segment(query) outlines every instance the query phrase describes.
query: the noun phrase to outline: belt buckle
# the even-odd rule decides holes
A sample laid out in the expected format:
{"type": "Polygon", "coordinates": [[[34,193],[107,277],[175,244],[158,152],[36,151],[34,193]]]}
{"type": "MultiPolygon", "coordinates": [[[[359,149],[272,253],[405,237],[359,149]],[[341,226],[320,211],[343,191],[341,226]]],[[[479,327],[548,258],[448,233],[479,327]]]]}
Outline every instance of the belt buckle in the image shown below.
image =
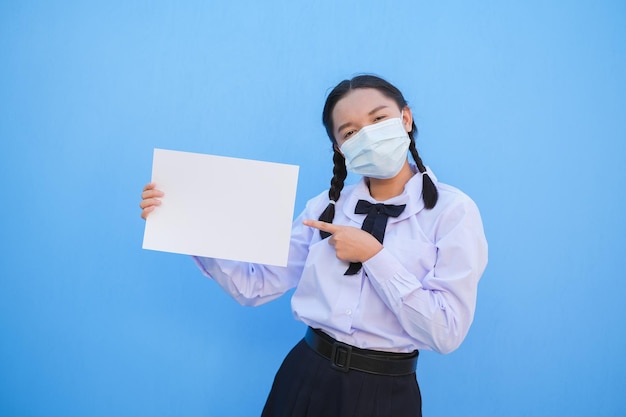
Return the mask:
{"type": "Polygon", "coordinates": [[[343,372],[348,372],[350,368],[350,364],[352,351],[352,346],[341,342],[335,341],[333,344],[330,359],[332,369],[333,368],[343,372]]]}

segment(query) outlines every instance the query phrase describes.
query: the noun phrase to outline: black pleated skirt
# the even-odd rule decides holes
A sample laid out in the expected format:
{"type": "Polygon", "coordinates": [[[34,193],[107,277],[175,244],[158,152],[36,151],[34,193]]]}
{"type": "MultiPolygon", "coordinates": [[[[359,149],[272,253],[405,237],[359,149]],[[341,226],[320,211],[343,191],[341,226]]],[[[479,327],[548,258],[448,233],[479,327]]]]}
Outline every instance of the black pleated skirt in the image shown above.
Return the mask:
{"type": "Polygon", "coordinates": [[[417,417],[421,417],[421,396],[415,373],[404,376],[392,376],[376,375],[352,370],[345,372],[332,368],[330,362],[314,351],[302,340],[291,350],[277,373],[261,417],[417,417]]]}

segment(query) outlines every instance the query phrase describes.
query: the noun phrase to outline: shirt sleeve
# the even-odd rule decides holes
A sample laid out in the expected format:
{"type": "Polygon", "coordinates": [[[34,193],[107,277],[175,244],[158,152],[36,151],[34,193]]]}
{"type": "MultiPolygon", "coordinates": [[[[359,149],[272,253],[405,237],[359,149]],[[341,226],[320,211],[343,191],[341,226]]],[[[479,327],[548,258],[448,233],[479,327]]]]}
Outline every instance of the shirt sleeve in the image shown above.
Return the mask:
{"type": "Polygon", "coordinates": [[[384,248],[376,255],[364,263],[364,270],[381,298],[397,317],[402,327],[411,337],[441,353],[448,353],[456,349],[466,336],[474,316],[478,282],[487,264],[487,245],[479,212],[473,201],[468,198],[444,211],[440,216],[434,242],[437,250],[436,263],[426,276],[418,277],[407,270],[403,265],[388,249],[384,248]]]}
{"type": "Polygon", "coordinates": [[[302,225],[305,214],[304,212],[293,222],[287,266],[281,267],[194,256],[194,261],[204,275],[214,280],[218,285],[238,302],[243,305],[254,306],[260,305],[276,299],[291,289],[297,286],[307,257],[309,244],[313,230],[302,225]]]}

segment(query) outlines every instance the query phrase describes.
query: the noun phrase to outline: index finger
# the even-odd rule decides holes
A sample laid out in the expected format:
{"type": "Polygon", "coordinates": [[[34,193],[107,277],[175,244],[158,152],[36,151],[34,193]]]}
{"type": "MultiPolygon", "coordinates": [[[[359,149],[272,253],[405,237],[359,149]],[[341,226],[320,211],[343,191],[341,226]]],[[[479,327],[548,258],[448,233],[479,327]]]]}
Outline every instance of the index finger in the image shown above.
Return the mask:
{"type": "Polygon", "coordinates": [[[327,232],[332,234],[339,230],[340,226],[334,225],[331,223],[329,223],[317,220],[304,220],[303,223],[304,225],[315,228],[316,229],[327,232]]]}

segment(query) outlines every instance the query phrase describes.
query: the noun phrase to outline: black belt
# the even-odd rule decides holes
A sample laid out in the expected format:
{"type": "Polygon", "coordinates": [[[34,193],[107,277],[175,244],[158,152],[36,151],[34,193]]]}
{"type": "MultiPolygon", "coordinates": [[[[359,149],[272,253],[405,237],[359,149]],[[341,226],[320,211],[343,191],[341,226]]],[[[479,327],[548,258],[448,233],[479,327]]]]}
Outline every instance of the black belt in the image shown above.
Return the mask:
{"type": "Polygon", "coordinates": [[[305,340],[309,346],[319,354],[330,361],[331,367],[347,373],[350,369],[378,375],[398,376],[407,375],[414,373],[416,369],[418,354],[417,350],[411,353],[396,353],[384,352],[362,349],[337,341],[321,331],[316,329],[308,328],[305,336],[305,340]]]}

